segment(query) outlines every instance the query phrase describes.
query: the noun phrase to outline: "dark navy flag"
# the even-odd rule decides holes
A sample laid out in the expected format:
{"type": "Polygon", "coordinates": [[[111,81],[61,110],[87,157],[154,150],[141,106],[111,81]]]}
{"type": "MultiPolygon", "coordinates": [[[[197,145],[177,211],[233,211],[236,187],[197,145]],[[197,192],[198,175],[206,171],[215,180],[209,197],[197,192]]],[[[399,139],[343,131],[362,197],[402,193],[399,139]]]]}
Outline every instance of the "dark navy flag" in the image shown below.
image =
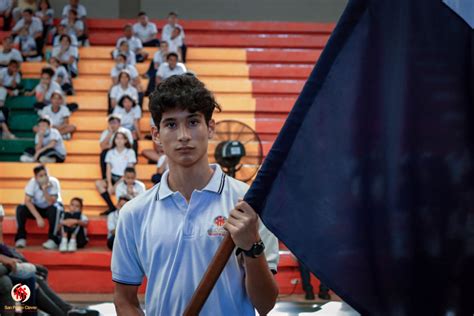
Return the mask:
{"type": "Polygon", "coordinates": [[[245,199],[260,213],[265,224],[325,283],[363,315],[428,315],[472,315],[474,300],[474,174],[474,33],[467,23],[440,0],[351,0],[245,199]]]}

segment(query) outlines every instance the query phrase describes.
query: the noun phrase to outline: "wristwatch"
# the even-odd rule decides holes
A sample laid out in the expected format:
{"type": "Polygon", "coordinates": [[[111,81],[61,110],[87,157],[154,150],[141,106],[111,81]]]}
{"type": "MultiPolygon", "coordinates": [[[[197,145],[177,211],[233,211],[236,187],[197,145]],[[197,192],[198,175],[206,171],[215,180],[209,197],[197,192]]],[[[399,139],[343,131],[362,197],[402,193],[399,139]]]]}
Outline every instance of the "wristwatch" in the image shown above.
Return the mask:
{"type": "Polygon", "coordinates": [[[264,251],[265,247],[265,246],[262,240],[257,241],[259,242],[254,243],[250,249],[248,250],[244,250],[240,248],[237,249],[236,253],[237,257],[242,251],[245,255],[245,256],[253,258],[256,258],[262,255],[264,251]]]}

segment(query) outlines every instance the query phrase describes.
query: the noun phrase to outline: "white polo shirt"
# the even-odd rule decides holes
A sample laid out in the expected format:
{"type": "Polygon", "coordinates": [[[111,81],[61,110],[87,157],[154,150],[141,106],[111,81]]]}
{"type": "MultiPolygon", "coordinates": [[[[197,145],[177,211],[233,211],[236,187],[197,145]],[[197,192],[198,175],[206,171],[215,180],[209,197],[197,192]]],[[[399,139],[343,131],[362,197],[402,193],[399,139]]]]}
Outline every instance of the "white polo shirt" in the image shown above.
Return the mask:
{"type": "Polygon", "coordinates": [[[126,63],[130,65],[135,65],[136,63],[136,55],[130,50],[125,54],[118,49],[114,49],[112,53],[113,59],[117,59],[118,55],[123,54],[127,56],[127,58],[126,63]]]}
{"type": "Polygon", "coordinates": [[[121,152],[117,152],[119,151],[115,148],[108,151],[105,158],[105,162],[111,165],[111,174],[119,176],[123,176],[125,170],[128,166],[136,164],[137,161],[135,153],[132,149],[126,148],[121,152]]]}
{"type": "Polygon", "coordinates": [[[161,64],[165,62],[166,62],[166,57],[167,53],[165,54],[164,54],[159,50],[154,54],[153,61],[156,64],[161,64]]]}
{"type": "MultiPolygon", "coordinates": [[[[61,45],[60,40],[60,39],[62,35],[58,34],[59,35],[54,36],[53,41],[53,47],[59,46],[61,45]]],[[[77,47],[78,45],[78,41],[76,36],[68,34],[71,39],[71,46],[77,47]]]]}
{"type": "MultiPolygon", "coordinates": [[[[78,4],[77,9],[76,7],[77,14],[78,12],[77,17],[81,19],[87,16],[87,11],[84,5],[78,4]]],[[[73,7],[69,4],[63,8],[62,16],[66,18],[67,18],[69,12],[73,7]]]]}
{"type": "MultiPolygon", "coordinates": [[[[55,128],[50,128],[48,132],[43,137],[42,143],[42,147],[46,146],[47,145],[52,141],[56,141],[56,143],[54,147],[53,148],[56,152],[65,157],[66,155],[66,151],[63,139],[59,131],[55,128]]],[[[35,136],[35,144],[38,144],[39,140],[39,137],[37,133],[35,136]]]]}
{"type": "Polygon", "coordinates": [[[153,23],[149,22],[144,26],[140,23],[138,22],[133,25],[133,31],[134,35],[138,38],[144,43],[155,37],[158,31],[156,25],[153,23]]]}
{"type": "MultiPolygon", "coordinates": [[[[49,205],[39,184],[34,177],[30,179],[25,188],[25,194],[31,198],[34,205],[41,208],[47,208],[49,205]]],[[[47,190],[48,194],[52,196],[57,196],[57,201],[62,202],[61,196],[60,192],[61,192],[60,184],[57,178],[49,176],[49,181],[51,185],[47,190]]]]}
{"type": "Polygon", "coordinates": [[[21,77],[19,72],[18,72],[14,75],[10,75],[8,72],[8,68],[2,68],[1,70],[0,68],[0,73],[1,85],[5,87],[12,87],[13,83],[20,84],[21,80],[21,77]]]}
{"type": "Polygon", "coordinates": [[[180,75],[186,73],[186,69],[185,65],[181,63],[177,63],[176,67],[173,69],[170,68],[168,63],[166,62],[167,63],[162,63],[159,67],[156,74],[157,77],[161,77],[164,80],[174,75],[180,75]]]}
{"type": "Polygon", "coordinates": [[[135,120],[139,120],[141,118],[142,114],[140,107],[137,105],[131,108],[129,112],[126,111],[126,109],[118,105],[114,108],[113,114],[115,114],[120,115],[121,119],[121,126],[129,130],[134,130],[135,126],[135,120]]]}
{"type": "MultiPolygon", "coordinates": [[[[125,133],[130,143],[133,145],[134,141],[131,131],[125,128],[124,128],[120,130],[125,133]]],[[[111,132],[107,129],[108,130],[104,130],[101,135],[99,141],[100,143],[104,141],[106,138],[111,132]]],[[[112,146],[113,136],[114,138],[115,133],[113,133],[109,141],[109,145],[112,146]]]]}
{"type": "Polygon", "coordinates": [[[71,83],[71,79],[69,74],[65,67],[61,65],[60,66],[56,68],[55,73],[52,79],[53,80],[59,84],[62,85],[68,83],[70,84],[71,83]]]}
{"type": "MultiPolygon", "coordinates": [[[[222,226],[240,197],[244,197],[249,185],[224,175],[219,165],[210,165],[215,171],[207,187],[193,192],[189,204],[180,193],[171,191],[167,181],[169,171],[164,173],[160,183],[136,198],[125,204],[121,210],[115,238],[111,269],[114,282],[132,285],[140,285],[143,277],[147,276],[146,303],[146,314],[151,316],[162,315],[181,315],[223,239],[226,232],[222,226]]],[[[244,267],[240,258],[232,255],[203,308],[200,315],[255,315],[254,309],[246,292],[244,267]]],[[[276,270],[279,257],[277,239],[261,223],[260,234],[266,246],[265,253],[270,270],[276,270]]]]}
{"type": "Polygon", "coordinates": [[[145,192],[146,188],[144,183],[138,180],[135,180],[133,185],[132,188],[133,193],[132,195],[128,194],[127,185],[122,179],[117,185],[116,187],[115,194],[117,198],[119,198],[123,196],[127,196],[131,198],[133,198],[145,192]]]}
{"type": "Polygon", "coordinates": [[[137,102],[138,102],[138,93],[137,89],[130,84],[128,86],[126,89],[123,89],[121,85],[117,84],[118,85],[113,86],[110,92],[110,99],[115,99],[118,103],[124,95],[127,95],[131,97],[137,102]]]}
{"type": "Polygon", "coordinates": [[[65,52],[61,53],[61,46],[55,46],[52,51],[52,56],[58,58],[61,63],[69,63],[69,59],[72,57],[74,58],[74,62],[69,66],[76,72],[77,72],[77,61],[79,58],[78,48],[73,46],[72,43],[67,50],[65,52]]]}
{"type": "Polygon", "coordinates": [[[138,52],[136,51],[143,48],[142,41],[141,43],[140,39],[135,36],[133,36],[130,38],[122,37],[117,40],[116,44],[116,48],[119,49],[120,45],[121,42],[126,41],[128,42],[130,51],[131,51],[134,53],[138,52]]]}
{"type": "Polygon", "coordinates": [[[117,65],[111,69],[111,74],[110,74],[112,78],[118,78],[119,75],[121,71],[126,70],[130,73],[131,79],[136,79],[139,75],[137,70],[135,66],[130,64],[125,64],[124,67],[118,67],[117,65]]]}
{"type": "MultiPolygon", "coordinates": [[[[37,17],[33,16],[32,19],[31,23],[28,28],[28,31],[29,35],[33,36],[37,33],[43,31],[43,24],[41,20],[37,17]]],[[[25,21],[23,17],[22,19],[18,21],[12,30],[13,32],[18,33],[25,25],[25,21]]]]}
{"type": "Polygon", "coordinates": [[[7,66],[8,66],[8,64],[11,60],[15,60],[21,63],[23,60],[21,53],[17,49],[13,48],[7,53],[3,51],[4,50],[0,51],[0,65],[7,66]]]}
{"type": "Polygon", "coordinates": [[[184,41],[185,35],[184,29],[181,25],[177,24],[175,26],[169,25],[171,24],[167,24],[163,27],[162,32],[162,40],[167,41],[171,40],[170,39],[172,34],[172,29],[173,31],[174,27],[177,27],[181,29],[180,35],[184,41]]]}
{"type": "Polygon", "coordinates": [[[52,94],[56,91],[62,91],[62,89],[60,85],[55,81],[52,80],[46,91],[44,87],[41,83],[39,84],[35,87],[35,91],[36,93],[44,95],[44,96],[46,103],[49,103],[51,99],[52,94]]]}
{"type": "Polygon", "coordinates": [[[51,104],[39,111],[40,116],[44,116],[44,115],[48,116],[51,120],[53,126],[60,126],[65,123],[64,122],[65,119],[71,116],[71,112],[70,111],[66,105],[61,105],[58,112],[54,112],[51,104]]]}
{"type": "Polygon", "coordinates": [[[183,46],[183,41],[181,37],[182,36],[178,36],[173,39],[169,39],[168,42],[168,48],[169,52],[173,52],[178,53],[180,47],[183,46]]]}
{"type": "Polygon", "coordinates": [[[108,214],[107,219],[107,228],[108,232],[107,234],[107,238],[108,240],[111,236],[112,238],[112,231],[116,230],[118,220],[119,216],[119,210],[116,210],[108,214]]]}

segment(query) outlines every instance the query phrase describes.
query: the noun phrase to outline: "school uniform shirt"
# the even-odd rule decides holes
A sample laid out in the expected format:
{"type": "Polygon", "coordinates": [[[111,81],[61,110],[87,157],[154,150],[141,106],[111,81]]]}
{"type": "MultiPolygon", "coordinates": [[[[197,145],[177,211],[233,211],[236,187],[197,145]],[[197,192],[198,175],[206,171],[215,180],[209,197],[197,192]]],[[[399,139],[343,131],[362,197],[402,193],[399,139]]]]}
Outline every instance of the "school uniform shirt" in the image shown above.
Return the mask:
{"type": "Polygon", "coordinates": [[[144,26],[140,23],[138,22],[133,25],[132,29],[135,36],[140,39],[142,43],[144,43],[151,40],[155,38],[155,37],[158,32],[156,25],[156,24],[149,22],[144,26]]]}
{"type": "Polygon", "coordinates": [[[120,45],[120,43],[124,41],[128,42],[129,48],[131,52],[136,53],[137,51],[138,50],[143,48],[143,46],[141,40],[135,36],[130,37],[132,38],[123,37],[119,38],[116,43],[116,48],[119,49],[120,45]]]}
{"type": "Polygon", "coordinates": [[[46,16],[48,17],[48,20],[43,24],[50,26],[52,26],[54,21],[53,20],[54,13],[54,9],[50,8],[49,10],[48,8],[46,12],[41,11],[41,10],[36,12],[35,15],[40,19],[41,19],[46,16]]]}
{"type": "MultiPolygon", "coordinates": [[[[175,27],[169,24],[167,24],[163,27],[162,34],[162,40],[169,42],[170,38],[171,40],[172,31],[174,28],[175,27]]],[[[185,36],[184,28],[181,25],[177,24],[175,26],[181,29],[180,35],[184,42],[185,36]]]]}
{"type": "Polygon", "coordinates": [[[114,78],[118,78],[119,75],[122,70],[126,70],[129,72],[132,79],[136,79],[139,75],[137,70],[135,66],[129,64],[125,64],[122,66],[117,65],[111,69],[111,77],[114,78]]]}
{"type": "Polygon", "coordinates": [[[122,96],[127,95],[131,96],[137,103],[138,101],[138,92],[136,88],[134,88],[130,83],[126,89],[123,89],[121,85],[117,84],[118,85],[113,86],[110,92],[110,99],[115,99],[118,103],[122,97],[122,96]]]}
{"type": "MultiPolygon", "coordinates": [[[[34,205],[40,208],[47,208],[49,205],[39,184],[34,177],[30,179],[25,188],[25,194],[31,198],[34,205]]],[[[49,181],[52,185],[47,188],[48,195],[57,197],[57,202],[62,202],[61,193],[60,183],[56,177],[49,176],[49,181]]]]}
{"type": "Polygon", "coordinates": [[[117,198],[119,198],[123,196],[128,196],[131,198],[133,198],[145,192],[146,188],[144,183],[138,180],[134,181],[132,192],[133,190],[133,195],[129,196],[127,188],[127,184],[122,180],[120,180],[116,187],[115,194],[117,198]]]}
{"type": "MultiPolygon", "coordinates": [[[[30,36],[34,36],[36,33],[44,31],[43,30],[43,25],[42,21],[38,18],[34,16],[33,15],[31,23],[28,28],[28,32],[30,36]]],[[[12,30],[14,33],[18,33],[25,25],[25,21],[22,17],[16,24],[12,30]]]]}
{"type": "Polygon", "coordinates": [[[17,36],[14,41],[14,44],[16,44],[20,46],[20,49],[22,53],[29,53],[35,51],[37,51],[37,47],[36,42],[32,36],[20,37],[22,36],[17,36]]]}
{"type": "Polygon", "coordinates": [[[0,0],[0,12],[4,13],[6,11],[12,8],[13,4],[13,0],[0,0]]]}
{"type": "Polygon", "coordinates": [[[62,85],[67,84],[71,84],[71,80],[70,76],[68,72],[64,66],[60,65],[55,71],[55,73],[52,79],[53,80],[59,84],[62,85]]]}
{"type": "Polygon", "coordinates": [[[117,226],[119,215],[119,211],[116,210],[108,214],[107,219],[107,227],[108,231],[107,235],[107,239],[111,238],[113,236],[112,233],[116,228],[117,226]]]}
{"type": "MultiPolygon", "coordinates": [[[[89,221],[87,216],[81,211],[77,211],[79,212],[62,212],[61,214],[60,221],[71,218],[78,219],[82,222],[85,222],[86,224],[87,225],[89,221]]],[[[83,228],[84,232],[84,236],[87,240],[87,226],[83,227],[84,226],[80,226],[83,228]]]]}
{"type": "Polygon", "coordinates": [[[21,77],[18,71],[16,74],[14,74],[10,75],[8,72],[8,68],[3,68],[1,69],[0,70],[0,81],[2,86],[7,87],[12,87],[14,82],[16,82],[17,86],[21,81],[21,77]]]}
{"type": "Polygon", "coordinates": [[[79,19],[76,20],[72,26],[68,24],[70,23],[66,17],[65,19],[61,20],[61,24],[65,26],[68,34],[70,36],[76,36],[77,38],[77,31],[84,31],[84,22],[79,19]]]}
{"type": "Polygon", "coordinates": [[[54,92],[60,90],[58,91],[62,91],[62,89],[60,85],[56,82],[52,80],[46,91],[44,87],[42,84],[38,84],[35,89],[35,92],[40,94],[44,95],[45,101],[49,102],[53,93],[54,92]]]}
{"type": "Polygon", "coordinates": [[[129,130],[134,130],[135,128],[134,124],[135,120],[139,120],[141,118],[142,114],[140,107],[137,105],[131,108],[129,112],[127,112],[125,108],[122,107],[117,105],[114,109],[113,114],[117,114],[120,115],[121,119],[121,126],[129,130]]]}
{"type": "Polygon", "coordinates": [[[164,168],[164,171],[168,170],[167,156],[164,154],[162,154],[159,158],[157,162],[157,168],[164,168]]]}
{"type": "Polygon", "coordinates": [[[173,39],[170,39],[168,42],[168,48],[169,52],[173,52],[178,53],[181,46],[183,46],[183,41],[181,37],[182,36],[178,36],[173,39]]]}
{"type": "Polygon", "coordinates": [[[115,147],[107,152],[105,159],[105,162],[111,165],[111,172],[113,175],[122,176],[124,175],[124,170],[131,164],[135,165],[137,161],[135,153],[133,149],[125,148],[122,152],[118,152],[118,151],[115,147]]]}
{"type": "Polygon", "coordinates": [[[52,52],[52,56],[57,58],[59,59],[61,63],[68,63],[70,58],[70,57],[74,57],[74,62],[70,66],[76,73],[77,71],[77,61],[79,57],[78,48],[71,45],[70,45],[68,49],[61,55],[60,54],[61,50],[61,46],[57,46],[53,48],[52,52]]]}
{"type": "Polygon", "coordinates": [[[174,75],[180,75],[186,73],[186,69],[185,65],[181,63],[177,63],[176,67],[172,70],[167,62],[162,64],[161,64],[158,69],[156,76],[160,77],[164,80],[174,75]]]}
{"type": "Polygon", "coordinates": [[[154,63],[158,64],[162,65],[161,64],[166,62],[166,54],[163,54],[161,51],[157,51],[154,55],[153,60],[154,63]]]}
{"type": "MultiPolygon", "coordinates": [[[[130,65],[135,65],[136,63],[136,55],[130,50],[125,54],[127,58],[126,61],[126,63],[130,65]]],[[[120,52],[119,49],[114,49],[112,53],[114,59],[117,59],[118,55],[122,54],[124,54],[120,52]]]]}
{"type": "MultiPolygon", "coordinates": [[[[59,45],[61,44],[60,41],[61,35],[57,34],[59,35],[55,35],[53,39],[53,47],[61,46],[59,45]]],[[[78,41],[76,35],[67,34],[70,36],[71,40],[71,46],[78,47],[78,41]]]]}
{"type": "MultiPolygon", "coordinates": [[[[86,7],[79,3],[76,9],[77,13],[77,18],[81,19],[87,16],[87,12],[86,7]]],[[[67,18],[69,12],[73,7],[69,4],[63,8],[62,15],[65,18],[67,18]]]]}
{"type": "MultiPolygon", "coordinates": [[[[164,315],[182,315],[187,304],[227,232],[223,227],[231,211],[240,198],[245,195],[248,185],[224,174],[219,166],[214,164],[210,166],[214,171],[210,181],[202,190],[194,190],[189,202],[178,192],[173,192],[168,184],[169,170],[164,173],[160,183],[144,193],[139,198],[131,200],[122,207],[117,225],[111,264],[112,278],[115,282],[130,285],[140,285],[144,277],[147,276],[146,300],[146,314],[151,316],[164,315]]],[[[200,316],[215,315],[237,315],[241,316],[256,315],[245,288],[245,273],[242,258],[232,255],[229,260],[201,312],[200,316]]],[[[278,241],[260,221],[259,233],[265,245],[265,254],[269,269],[276,271],[279,257],[278,241]]]]}
{"type": "MultiPolygon", "coordinates": [[[[52,141],[56,141],[56,145],[53,148],[57,153],[65,157],[66,155],[66,151],[63,139],[59,131],[55,128],[50,128],[43,137],[42,146],[43,147],[47,145],[52,141]]],[[[39,141],[39,137],[37,133],[35,136],[35,146],[39,141]]]]}
{"type": "Polygon", "coordinates": [[[58,112],[54,112],[52,106],[53,105],[48,105],[38,112],[41,116],[46,115],[51,119],[53,127],[54,126],[59,126],[63,124],[65,119],[71,116],[71,112],[70,111],[67,107],[66,105],[61,105],[58,112]]]}
{"type": "Polygon", "coordinates": [[[0,51],[0,65],[4,66],[8,66],[8,64],[11,60],[15,60],[19,62],[19,63],[23,62],[23,59],[21,53],[17,49],[13,48],[8,52],[3,51],[5,50],[0,51]]]}
{"type": "MultiPolygon", "coordinates": [[[[133,146],[134,140],[131,132],[129,129],[124,128],[124,129],[120,130],[126,134],[129,141],[133,146]]],[[[99,141],[100,143],[104,141],[106,138],[111,132],[107,129],[102,132],[99,141]]],[[[113,133],[109,140],[109,145],[112,146],[113,138],[115,134],[116,133],[113,133]]]]}

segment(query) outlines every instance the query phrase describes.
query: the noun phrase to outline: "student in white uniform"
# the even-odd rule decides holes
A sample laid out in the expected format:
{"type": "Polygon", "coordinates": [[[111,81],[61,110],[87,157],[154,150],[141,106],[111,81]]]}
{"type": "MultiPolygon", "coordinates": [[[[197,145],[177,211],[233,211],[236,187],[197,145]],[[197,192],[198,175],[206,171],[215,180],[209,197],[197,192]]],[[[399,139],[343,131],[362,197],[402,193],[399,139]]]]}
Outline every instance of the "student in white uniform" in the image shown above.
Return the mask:
{"type": "Polygon", "coordinates": [[[85,25],[83,20],[78,18],[78,12],[74,9],[70,9],[67,18],[63,19],[60,24],[65,26],[68,35],[76,38],[81,46],[86,46],[87,42],[87,36],[85,32],[85,25]]]}
{"type": "Polygon", "coordinates": [[[136,60],[136,56],[131,50],[128,41],[124,40],[118,42],[118,48],[115,48],[112,53],[112,58],[115,59],[121,54],[125,55],[127,58],[126,57],[126,62],[127,64],[135,66],[137,61],[136,60]]]}
{"type": "Polygon", "coordinates": [[[127,167],[125,170],[123,179],[117,184],[116,191],[115,193],[117,197],[123,196],[127,196],[132,199],[145,192],[146,188],[144,183],[137,179],[136,171],[134,167],[127,167]]]}
{"type": "Polygon", "coordinates": [[[52,79],[53,81],[58,83],[61,87],[61,88],[66,95],[72,95],[74,94],[74,90],[72,84],[72,79],[70,74],[64,66],[62,65],[57,57],[51,56],[49,60],[49,64],[52,69],[54,70],[54,75],[52,79]]]}
{"type": "Polygon", "coordinates": [[[126,133],[125,133],[121,127],[114,135],[112,148],[108,151],[105,158],[106,168],[106,179],[96,180],[96,187],[106,203],[110,210],[116,209],[110,197],[115,193],[116,185],[122,178],[127,167],[134,167],[137,162],[136,155],[126,133]]]}
{"type": "Polygon", "coordinates": [[[109,113],[112,113],[115,108],[122,97],[122,96],[127,95],[131,96],[138,104],[139,100],[138,90],[132,85],[131,81],[131,77],[130,73],[126,70],[122,70],[119,75],[119,83],[111,88],[109,96],[110,98],[109,113]]]}
{"type": "Polygon", "coordinates": [[[35,11],[35,16],[39,18],[42,22],[43,26],[43,39],[47,39],[49,32],[54,26],[54,10],[51,6],[49,0],[40,0],[38,3],[38,7],[36,13],[35,11]]]}
{"type": "Polygon", "coordinates": [[[68,5],[65,5],[62,12],[62,16],[63,18],[67,18],[68,14],[71,9],[73,9],[77,11],[77,15],[79,19],[85,20],[87,16],[87,11],[85,6],[79,3],[79,0],[70,0],[68,5]]]}
{"type": "Polygon", "coordinates": [[[73,46],[72,47],[71,37],[68,35],[62,35],[60,38],[60,45],[53,48],[52,52],[52,56],[57,58],[60,62],[68,71],[71,75],[72,79],[73,78],[77,77],[78,73],[77,62],[79,58],[78,48],[73,46]]]}
{"type": "Polygon", "coordinates": [[[15,238],[15,245],[18,249],[26,247],[26,243],[27,233],[25,227],[28,219],[35,219],[38,227],[41,228],[45,227],[45,223],[43,219],[47,218],[49,223],[48,240],[42,246],[47,249],[56,249],[59,241],[58,232],[58,226],[60,215],[63,210],[61,195],[61,190],[59,181],[55,177],[49,176],[45,166],[41,165],[33,168],[34,176],[29,181],[25,188],[25,195],[24,204],[19,205],[16,210],[17,232],[15,238]]]}
{"type": "Polygon", "coordinates": [[[138,20],[133,26],[133,33],[136,37],[140,39],[144,47],[156,47],[160,45],[160,41],[156,38],[158,33],[158,31],[155,23],[150,22],[145,12],[141,11],[138,15],[138,20]]]}
{"type": "Polygon", "coordinates": [[[114,210],[107,214],[107,228],[108,232],[107,237],[107,247],[112,251],[115,237],[115,233],[119,217],[120,210],[130,199],[128,196],[124,195],[120,196],[118,196],[118,201],[115,210],[114,210]]]}
{"type": "Polygon", "coordinates": [[[118,104],[114,109],[113,114],[117,115],[121,117],[121,126],[131,131],[134,139],[135,143],[141,138],[140,125],[140,120],[142,116],[142,113],[140,108],[132,97],[126,94],[121,97],[121,98],[118,104]]]}
{"type": "Polygon", "coordinates": [[[14,39],[14,45],[18,48],[21,53],[23,60],[33,62],[38,62],[42,60],[41,52],[38,47],[37,43],[34,39],[28,32],[26,27],[19,31],[19,35],[14,39]]]}
{"type": "Polygon", "coordinates": [[[61,235],[62,237],[59,246],[59,252],[75,252],[79,248],[84,248],[88,241],[87,233],[88,219],[86,215],[82,213],[83,205],[83,199],[78,197],[72,197],[69,207],[69,211],[65,211],[62,215],[59,224],[61,235]]]}
{"type": "Polygon", "coordinates": [[[44,43],[43,32],[43,24],[41,20],[34,15],[33,10],[28,8],[28,9],[23,10],[22,15],[22,19],[18,21],[12,30],[12,35],[15,36],[19,34],[22,29],[26,27],[28,31],[28,33],[33,39],[36,43],[38,53],[41,55],[43,50],[44,43]]]}
{"type": "Polygon", "coordinates": [[[187,62],[186,61],[186,57],[187,47],[185,44],[185,35],[184,28],[179,24],[178,23],[178,14],[175,12],[170,12],[168,15],[168,23],[163,27],[162,32],[161,40],[162,40],[170,42],[172,35],[173,29],[176,27],[180,29],[179,37],[180,35],[182,42],[181,50],[183,63],[187,62]]]}
{"type": "MultiPolygon", "coordinates": [[[[40,110],[38,114],[41,116],[45,116],[49,117],[52,123],[52,127],[59,131],[63,139],[68,140],[72,138],[72,134],[76,131],[76,127],[74,124],[70,124],[69,120],[71,113],[67,106],[63,95],[61,91],[55,91],[52,95],[51,100],[51,104],[47,106],[40,110]]],[[[36,125],[33,129],[36,133],[38,129],[36,125]]]]}
{"type": "Polygon", "coordinates": [[[55,35],[54,33],[53,40],[53,47],[56,47],[61,45],[60,40],[62,35],[69,35],[69,36],[71,40],[71,45],[75,47],[78,47],[79,45],[77,37],[74,35],[68,34],[68,31],[66,26],[60,23],[60,24],[57,25],[55,35]]]}
{"type": "Polygon", "coordinates": [[[130,51],[135,54],[136,58],[136,61],[140,63],[147,59],[148,58],[148,54],[147,52],[143,50],[143,45],[141,41],[138,37],[134,36],[132,26],[131,24],[126,24],[124,27],[124,36],[118,39],[116,43],[116,49],[119,49],[120,46],[123,41],[125,41],[128,43],[130,51]]]}
{"type": "Polygon", "coordinates": [[[3,47],[0,51],[0,67],[7,67],[9,63],[11,60],[15,60],[19,62],[19,63],[23,62],[23,59],[21,54],[19,50],[15,48],[13,48],[13,39],[9,36],[8,36],[3,39],[2,44],[3,42],[3,47]]]}
{"type": "Polygon", "coordinates": [[[11,60],[7,68],[0,68],[0,103],[2,107],[6,99],[6,95],[15,96],[19,94],[19,88],[21,81],[21,75],[19,69],[19,63],[15,60],[11,60]]]}
{"type": "Polygon", "coordinates": [[[47,117],[40,117],[38,120],[38,130],[35,136],[35,148],[26,148],[24,154],[20,157],[20,161],[25,162],[34,162],[38,161],[44,163],[52,163],[56,162],[61,163],[65,161],[66,157],[66,150],[63,139],[59,131],[52,127],[51,120],[47,117]]]}
{"type": "Polygon", "coordinates": [[[168,78],[174,75],[179,75],[183,74],[187,72],[187,70],[184,64],[178,62],[178,55],[174,52],[172,52],[167,55],[167,62],[160,65],[156,74],[156,85],[157,85],[168,78]]]}
{"type": "Polygon", "coordinates": [[[61,86],[56,82],[53,79],[55,72],[52,68],[48,67],[43,67],[41,73],[41,78],[39,83],[33,91],[23,93],[27,96],[35,96],[37,101],[34,106],[36,110],[40,110],[46,106],[50,104],[51,98],[54,91],[62,91],[61,86]]]}
{"type": "Polygon", "coordinates": [[[166,59],[169,52],[168,47],[168,42],[166,41],[161,41],[160,44],[160,49],[156,52],[155,53],[153,59],[150,63],[149,69],[148,69],[146,74],[149,79],[148,85],[147,88],[145,95],[148,96],[154,89],[156,85],[156,75],[160,65],[164,63],[166,63],[166,59]]]}
{"type": "Polygon", "coordinates": [[[219,165],[208,165],[208,142],[213,136],[216,124],[212,117],[214,109],[219,107],[213,96],[198,79],[191,75],[179,75],[165,80],[151,96],[150,110],[157,127],[153,128],[154,142],[160,142],[168,159],[169,170],[165,172],[160,183],[128,203],[121,209],[115,236],[111,266],[112,278],[115,283],[115,304],[118,315],[140,315],[141,310],[137,296],[139,287],[145,277],[147,278],[146,299],[146,315],[181,315],[225,235],[229,233],[237,247],[244,250],[230,258],[201,312],[200,315],[255,315],[255,309],[264,316],[274,307],[278,294],[278,287],[272,272],[276,272],[278,261],[278,241],[262,224],[256,212],[245,201],[239,201],[248,189],[248,185],[224,174],[219,165]]]}
{"type": "Polygon", "coordinates": [[[110,75],[112,82],[112,88],[115,84],[116,86],[119,82],[119,75],[121,71],[126,70],[128,71],[132,80],[132,84],[135,86],[140,83],[139,82],[139,74],[135,66],[130,64],[127,64],[127,56],[123,54],[119,54],[115,59],[115,63],[116,62],[114,66],[111,70],[110,75]]]}

